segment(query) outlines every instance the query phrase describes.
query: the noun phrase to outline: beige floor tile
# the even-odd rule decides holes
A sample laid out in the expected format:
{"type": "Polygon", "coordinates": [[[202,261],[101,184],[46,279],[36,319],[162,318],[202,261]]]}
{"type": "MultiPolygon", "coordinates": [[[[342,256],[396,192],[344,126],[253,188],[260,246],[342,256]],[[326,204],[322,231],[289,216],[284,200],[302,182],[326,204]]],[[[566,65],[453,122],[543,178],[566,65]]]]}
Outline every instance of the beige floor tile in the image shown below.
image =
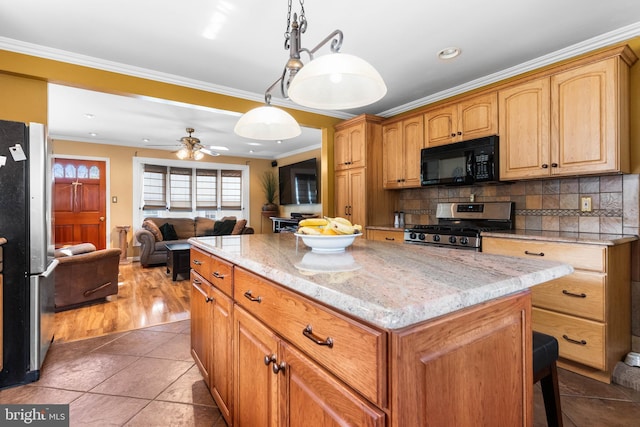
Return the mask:
{"type": "Polygon", "coordinates": [[[196,365],[193,367],[172,384],[155,399],[157,400],[202,405],[215,407],[216,405],[196,365]]]}
{"type": "Polygon", "coordinates": [[[142,427],[153,426],[214,426],[221,420],[221,413],[215,408],[204,406],[165,402],[153,401],[125,425],[131,427],[138,426],[142,427]]]}
{"type": "Polygon", "coordinates": [[[175,336],[175,334],[170,333],[141,330],[136,330],[130,332],[107,344],[96,350],[101,353],[120,354],[126,355],[141,356],[145,355],[162,345],[175,336]]]}
{"type": "Polygon", "coordinates": [[[0,390],[0,402],[4,404],[67,404],[80,397],[83,392],[72,391],[32,385],[27,385],[0,390]]]}
{"type": "Polygon", "coordinates": [[[70,404],[70,425],[74,427],[94,426],[97,427],[122,426],[149,403],[149,400],[117,396],[111,396],[99,394],[87,393],[75,401],[70,404]]]}
{"type": "Polygon", "coordinates": [[[145,355],[145,357],[154,357],[174,360],[193,361],[190,350],[190,335],[176,333],[172,338],[145,355]]]}
{"type": "Polygon", "coordinates": [[[150,327],[144,329],[150,331],[164,332],[179,333],[185,333],[190,334],[190,320],[180,321],[167,323],[150,327]]]}
{"type": "Polygon", "coordinates": [[[100,393],[149,399],[153,399],[169,386],[193,366],[193,362],[175,361],[165,359],[147,358],[140,358],[135,362],[111,377],[90,391],[96,393],[100,393]]]}
{"type": "Polygon", "coordinates": [[[133,363],[140,358],[135,356],[117,355],[94,353],[84,354],[80,353],[77,357],[67,361],[60,361],[54,364],[43,366],[41,378],[38,382],[38,385],[70,390],[85,391],[90,390],[133,363]]]}

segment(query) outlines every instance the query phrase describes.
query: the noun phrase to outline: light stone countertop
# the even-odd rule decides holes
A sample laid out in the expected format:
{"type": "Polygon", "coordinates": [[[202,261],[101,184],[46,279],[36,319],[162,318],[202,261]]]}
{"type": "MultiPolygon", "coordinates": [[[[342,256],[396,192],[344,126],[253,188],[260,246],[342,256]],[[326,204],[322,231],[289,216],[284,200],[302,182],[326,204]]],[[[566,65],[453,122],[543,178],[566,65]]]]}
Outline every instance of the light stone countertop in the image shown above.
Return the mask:
{"type": "Polygon", "coordinates": [[[499,237],[526,240],[533,240],[566,243],[577,243],[601,245],[611,246],[630,242],[638,240],[638,236],[632,235],[593,233],[563,232],[545,231],[516,229],[518,230],[500,231],[484,231],[480,234],[484,237],[499,237]]]}
{"type": "Polygon", "coordinates": [[[521,291],[537,284],[569,274],[574,270],[569,264],[486,254],[473,251],[429,247],[418,245],[400,245],[357,238],[354,244],[339,254],[316,254],[292,233],[246,235],[191,238],[188,242],[197,247],[320,302],[382,328],[393,330],[414,324],[486,301],[521,291]]]}

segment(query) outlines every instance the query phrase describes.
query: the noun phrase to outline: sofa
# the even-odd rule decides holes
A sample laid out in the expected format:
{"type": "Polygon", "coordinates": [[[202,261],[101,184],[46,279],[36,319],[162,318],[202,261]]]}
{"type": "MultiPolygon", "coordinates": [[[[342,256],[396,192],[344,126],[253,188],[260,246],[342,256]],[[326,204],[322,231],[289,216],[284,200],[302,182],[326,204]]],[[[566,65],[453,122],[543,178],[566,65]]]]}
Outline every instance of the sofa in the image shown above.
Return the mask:
{"type": "Polygon", "coordinates": [[[144,219],[142,227],[136,231],[135,236],[140,245],[140,262],[143,267],[166,264],[167,250],[165,244],[170,243],[187,243],[188,238],[205,236],[228,235],[254,234],[254,228],[248,227],[245,219],[238,220],[234,217],[225,217],[219,220],[202,217],[190,218],[155,218],[151,217],[144,219]]]}
{"type": "Polygon", "coordinates": [[[76,307],[105,298],[110,295],[117,295],[118,289],[119,266],[121,249],[113,248],[98,250],[92,243],[83,243],[56,250],[54,254],[58,262],[55,272],[55,285],[54,308],[56,312],[76,307]]]}

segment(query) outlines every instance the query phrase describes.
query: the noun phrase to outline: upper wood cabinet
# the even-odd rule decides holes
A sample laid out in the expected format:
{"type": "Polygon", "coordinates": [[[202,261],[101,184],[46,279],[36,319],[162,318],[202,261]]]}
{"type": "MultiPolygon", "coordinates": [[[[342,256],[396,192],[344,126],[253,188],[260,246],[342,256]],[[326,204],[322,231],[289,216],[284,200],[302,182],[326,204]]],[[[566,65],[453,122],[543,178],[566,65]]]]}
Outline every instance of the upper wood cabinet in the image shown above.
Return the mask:
{"type": "Polygon", "coordinates": [[[334,141],[334,156],[335,162],[334,167],[336,171],[341,170],[365,166],[366,160],[366,124],[363,122],[335,132],[334,141]]]}
{"type": "Polygon", "coordinates": [[[496,134],[498,130],[498,104],[496,91],[487,94],[465,98],[455,103],[424,112],[425,146],[430,147],[458,142],[496,134]]]}
{"type": "Polygon", "coordinates": [[[636,59],[630,49],[618,49],[603,60],[578,62],[574,66],[541,78],[512,86],[499,91],[500,176],[502,180],[526,179],[539,177],[619,172],[627,172],[629,168],[628,68],[636,59]]]}
{"type": "Polygon", "coordinates": [[[424,145],[423,116],[417,116],[405,120],[384,125],[382,129],[383,151],[383,185],[385,189],[410,188],[420,187],[420,152],[424,145]]]}

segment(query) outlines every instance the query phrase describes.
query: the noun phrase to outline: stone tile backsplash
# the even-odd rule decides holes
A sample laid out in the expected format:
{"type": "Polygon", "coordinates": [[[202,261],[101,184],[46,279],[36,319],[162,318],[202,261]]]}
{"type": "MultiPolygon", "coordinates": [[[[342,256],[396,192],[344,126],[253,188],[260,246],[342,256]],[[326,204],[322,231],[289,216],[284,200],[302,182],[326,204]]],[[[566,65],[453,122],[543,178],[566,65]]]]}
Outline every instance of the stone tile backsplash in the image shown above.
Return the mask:
{"type": "Polygon", "coordinates": [[[617,234],[639,234],[640,222],[640,174],[579,177],[524,181],[494,185],[451,187],[432,187],[404,190],[400,193],[398,209],[404,211],[406,224],[424,224],[438,222],[435,217],[436,205],[441,202],[469,202],[472,196],[477,202],[496,201],[515,201],[516,228],[520,229],[617,234]],[[591,197],[592,211],[583,213],[580,209],[580,199],[586,196],[591,197]]]}

